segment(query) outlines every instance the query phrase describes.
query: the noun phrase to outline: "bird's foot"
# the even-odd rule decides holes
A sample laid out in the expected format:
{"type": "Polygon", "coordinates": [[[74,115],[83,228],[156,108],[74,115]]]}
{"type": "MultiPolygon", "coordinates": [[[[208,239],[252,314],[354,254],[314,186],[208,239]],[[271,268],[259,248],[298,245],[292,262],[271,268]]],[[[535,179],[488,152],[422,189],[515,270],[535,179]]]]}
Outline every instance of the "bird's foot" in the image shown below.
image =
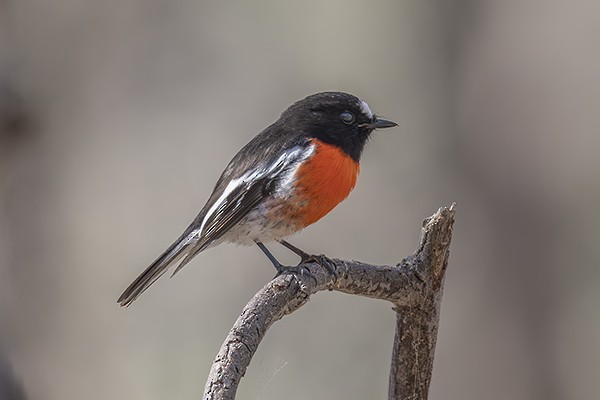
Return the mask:
{"type": "Polygon", "coordinates": [[[281,240],[280,243],[284,246],[292,251],[296,254],[301,258],[299,265],[310,263],[314,263],[318,264],[326,269],[334,278],[336,281],[338,278],[337,272],[333,264],[330,259],[323,255],[316,255],[307,253],[295,246],[284,240],[281,240]]]}
{"type": "Polygon", "coordinates": [[[315,263],[326,269],[329,274],[333,276],[335,282],[338,278],[337,271],[333,262],[329,258],[324,255],[306,254],[306,258],[302,258],[301,264],[310,263],[315,263]]]}
{"type": "Polygon", "coordinates": [[[291,275],[295,277],[299,284],[301,283],[301,279],[306,275],[307,276],[314,280],[316,286],[318,283],[316,277],[312,274],[309,268],[304,265],[304,263],[301,263],[296,266],[285,266],[280,264],[274,266],[277,270],[276,278],[282,275],[291,275]]]}

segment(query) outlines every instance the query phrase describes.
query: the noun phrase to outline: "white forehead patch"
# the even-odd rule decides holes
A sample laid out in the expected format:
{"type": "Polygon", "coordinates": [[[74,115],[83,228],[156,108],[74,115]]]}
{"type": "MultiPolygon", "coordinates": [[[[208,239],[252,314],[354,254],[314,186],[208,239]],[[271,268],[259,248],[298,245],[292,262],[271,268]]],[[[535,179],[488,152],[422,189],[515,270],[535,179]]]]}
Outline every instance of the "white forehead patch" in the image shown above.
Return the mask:
{"type": "Polygon", "coordinates": [[[359,106],[360,108],[362,113],[370,119],[374,118],[373,117],[373,114],[367,103],[361,100],[360,99],[359,106]]]}

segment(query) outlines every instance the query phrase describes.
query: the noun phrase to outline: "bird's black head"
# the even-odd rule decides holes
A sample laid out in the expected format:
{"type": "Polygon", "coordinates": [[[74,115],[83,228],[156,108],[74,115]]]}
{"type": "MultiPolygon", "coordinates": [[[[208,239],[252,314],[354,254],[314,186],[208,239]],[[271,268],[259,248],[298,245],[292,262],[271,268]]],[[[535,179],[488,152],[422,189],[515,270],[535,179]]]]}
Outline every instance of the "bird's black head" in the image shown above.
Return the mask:
{"type": "Polygon", "coordinates": [[[281,115],[281,122],[285,124],[287,128],[299,131],[303,134],[320,140],[326,143],[337,146],[356,161],[358,162],[363,149],[372,132],[376,129],[392,127],[398,124],[379,118],[372,113],[367,103],[352,95],[340,92],[324,92],[309,96],[293,104],[281,115]]]}

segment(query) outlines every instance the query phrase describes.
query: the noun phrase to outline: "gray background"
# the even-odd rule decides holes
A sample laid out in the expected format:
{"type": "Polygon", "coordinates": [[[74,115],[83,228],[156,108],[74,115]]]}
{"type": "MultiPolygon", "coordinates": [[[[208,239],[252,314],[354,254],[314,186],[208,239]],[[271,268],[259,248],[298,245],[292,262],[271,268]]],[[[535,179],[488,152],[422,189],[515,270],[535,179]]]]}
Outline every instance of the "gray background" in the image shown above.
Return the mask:
{"type": "MultiPolygon", "coordinates": [[[[200,255],[174,279],[162,279],[127,310],[114,303],[124,287],[182,231],[204,203],[223,167],[234,153],[294,101],[319,90],[344,90],[365,99],[374,111],[398,122],[400,127],[378,133],[365,151],[359,183],[350,198],[317,224],[291,240],[306,251],[377,263],[395,263],[416,248],[421,221],[440,206],[458,202],[458,212],[446,285],[431,394],[431,399],[592,399],[600,394],[600,341],[598,245],[600,86],[600,3],[593,1],[378,1],[234,2],[131,0],[5,0],[0,3],[0,112],[10,120],[0,131],[0,345],[6,365],[30,399],[198,399],[213,357],[244,304],[275,272],[257,248],[221,246],[200,255]]],[[[335,293],[319,293],[304,308],[272,327],[241,385],[239,399],[385,399],[394,317],[389,304],[335,293]]]]}

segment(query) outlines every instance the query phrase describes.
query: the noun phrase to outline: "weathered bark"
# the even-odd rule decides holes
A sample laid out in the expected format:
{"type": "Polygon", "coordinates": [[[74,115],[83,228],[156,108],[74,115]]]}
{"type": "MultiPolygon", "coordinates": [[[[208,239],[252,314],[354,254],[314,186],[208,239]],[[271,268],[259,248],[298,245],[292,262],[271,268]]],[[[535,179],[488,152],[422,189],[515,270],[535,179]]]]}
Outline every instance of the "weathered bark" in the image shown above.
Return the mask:
{"type": "Polygon", "coordinates": [[[321,290],[333,290],[392,302],[397,315],[396,335],[394,339],[390,377],[389,399],[426,399],[431,377],[445,272],[448,260],[454,215],[454,206],[439,209],[437,213],[424,221],[420,245],[415,254],[407,257],[397,266],[376,266],[354,261],[346,261],[317,256],[314,261],[303,265],[309,273],[279,276],[263,287],[247,304],[225,340],[212,366],[205,388],[204,399],[234,399],[238,385],[263,337],[270,326],[285,315],[291,313],[306,303],[311,295],[321,290]]]}

